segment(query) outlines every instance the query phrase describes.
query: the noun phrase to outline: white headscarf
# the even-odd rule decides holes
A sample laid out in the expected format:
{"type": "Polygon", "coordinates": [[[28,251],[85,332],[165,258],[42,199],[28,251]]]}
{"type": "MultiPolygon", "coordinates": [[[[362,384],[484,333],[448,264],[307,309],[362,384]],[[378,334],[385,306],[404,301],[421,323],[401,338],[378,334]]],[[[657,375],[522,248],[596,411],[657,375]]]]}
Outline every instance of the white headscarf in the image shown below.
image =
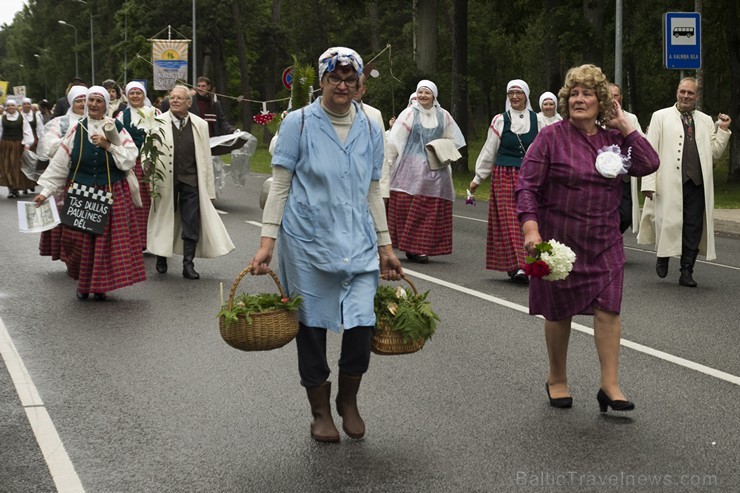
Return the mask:
{"type": "MultiPolygon", "coordinates": [[[[128,100],[130,90],[134,89],[138,89],[142,91],[144,95],[144,99],[143,106],[151,106],[152,104],[147,95],[146,90],[144,86],[141,82],[137,81],[131,81],[126,85],[124,93],[128,100]]],[[[129,101],[127,107],[131,107],[131,106],[129,101]]]]}
{"type": "MultiPolygon", "coordinates": [[[[436,112],[435,108],[440,107],[438,100],[438,91],[437,87],[435,83],[429,80],[421,80],[417,85],[417,93],[421,88],[425,88],[431,91],[434,96],[433,104],[431,108],[427,109],[423,108],[418,102],[418,99],[413,102],[422,112],[422,121],[425,117],[425,112],[429,112],[435,109],[434,115],[434,119],[436,122],[436,112]]],[[[429,122],[428,120],[424,126],[429,126],[429,122]]]]}
{"type": "Polygon", "coordinates": [[[67,95],[67,100],[70,106],[71,107],[76,99],[83,96],[84,96],[86,100],[88,89],[83,86],[74,86],[70,88],[70,89],[67,95]]]}
{"type": "MultiPolygon", "coordinates": [[[[106,107],[103,113],[103,120],[107,114],[107,110],[110,105],[110,95],[107,89],[102,86],[91,86],[88,90],[87,95],[88,101],[91,96],[95,95],[103,97],[105,101],[106,107]]],[[[85,113],[85,117],[88,118],[88,106],[86,105],[85,113]]]]}
{"type": "Polygon", "coordinates": [[[555,103],[556,109],[557,111],[558,100],[555,94],[551,92],[547,91],[542,94],[539,98],[539,106],[540,110],[542,110],[542,106],[545,100],[550,99],[555,103]]]}
{"type": "Polygon", "coordinates": [[[25,97],[24,99],[23,97],[22,103],[24,104],[26,103],[31,104],[32,102],[33,101],[29,98],[25,97]]]}
{"type": "Polygon", "coordinates": [[[318,61],[319,77],[320,81],[326,71],[333,72],[337,66],[344,66],[351,65],[356,71],[358,76],[362,75],[363,71],[363,61],[359,54],[350,48],[342,47],[332,47],[327,50],[320,56],[318,61]]]}
{"type": "Polygon", "coordinates": [[[429,80],[422,80],[417,84],[417,88],[416,91],[418,92],[420,88],[424,87],[430,90],[433,94],[435,98],[435,102],[438,98],[438,91],[437,87],[435,83],[429,80]]]}
{"type": "Polygon", "coordinates": [[[5,105],[6,109],[8,106],[13,106],[17,108],[17,102],[13,99],[8,98],[6,101],[5,105]]]}
{"type": "Polygon", "coordinates": [[[417,99],[417,93],[415,92],[413,92],[409,97],[408,103],[407,107],[411,106],[417,99]]]}
{"type": "MultiPolygon", "coordinates": [[[[513,88],[517,88],[521,90],[525,93],[526,99],[526,108],[529,110],[533,110],[529,98],[530,94],[530,90],[528,84],[524,81],[520,79],[515,79],[510,81],[507,85],[506,91],[507,93],[513,88]]],[[[512,107],[507,95],[505,106],[507,111],[511,111],[512,107]]]]}

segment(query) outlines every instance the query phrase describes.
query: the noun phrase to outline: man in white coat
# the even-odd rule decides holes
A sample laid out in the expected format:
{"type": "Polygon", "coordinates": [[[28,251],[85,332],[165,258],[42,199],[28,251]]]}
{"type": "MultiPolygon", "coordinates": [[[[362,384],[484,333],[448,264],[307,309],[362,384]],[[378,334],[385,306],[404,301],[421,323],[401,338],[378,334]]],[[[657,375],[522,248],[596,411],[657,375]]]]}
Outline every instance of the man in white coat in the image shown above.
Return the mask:
{"type": "Polygon", "coordinates": [[[163,153],[164,180],[159,187],[160,196],[152,200],[147,228],[147,249],[157,256],[156,270],[162,274],[167,273],[167,258],[176,253],[183,255],[183,276],[187,279],[199,279],[199,274],[195,271],[193,259],[197,257],[210,258],[225,255],[235,248],[212,202],[215,198],[214,179],[210,153],[208,123],[188,111],[193,99],[187,87],[178,85],[171,90],[169,111],[162,115],[163,144],[160,149],[163,153]]]}
{"type": "Polygon", "coordinates": [[[384,120],[381,111],[363,102],[362,98],[366,92],[366,87],[365,83],[366,79],[364,74],[361,74],[354,100],[361,103],[363,110],[371,122],[376,123],[380,130],[383,136],[384,160],[381,174],[381,178],[379,182],[380,192],[386,206],[386,211],[390,195],[389,184],[389,180],[390,164],[388,160],[387,143],[384,120]]]}
{"type": "Polygon", "coordinates": [[[646,135],[660,157],[660,166],[658,171],[642,179],[642,191],[646,198],[638,239],[639,244],[655,244],[657,252],[656,273],[662,279],[667,275],[670,256],[680,255],[680,273],[679,284],[688,287],[696,287],[693,270],[697,255],[701,252],[709,261],[716,258],[714,239],[713,216],[714,202],[713,179],[713,159],[718,159],[724,151],[730,136],[730,117],[720,112],[717,125],[710,116],[695,109],[698,86],[696,79],[688,77],[681,80],[678,86],[676,105],[654,112],[646,135]],[[654,209],[654,224],[649,220],[654,209]]]}
{"type": "MultiPolygon", "coordinates": [[[[637,231],[638,225],[640,220],[639,203],[636,199],[637,195],[637,177],[630,177],[626,175],[622,175],[623,181],[623,193],[622,200],[619,207],[620,217],[620,230],[623,234],[631,225],[634,233],[637,231]]],[[[638,119],[636,115],[627,111],[623,107],[623,112],[626,118],[639,133],[644,135],[638,119]]],[[[622,94],[621,87],[615,83],[610,83],[609,87],[613,99],[622,105],[622,94]]]]}

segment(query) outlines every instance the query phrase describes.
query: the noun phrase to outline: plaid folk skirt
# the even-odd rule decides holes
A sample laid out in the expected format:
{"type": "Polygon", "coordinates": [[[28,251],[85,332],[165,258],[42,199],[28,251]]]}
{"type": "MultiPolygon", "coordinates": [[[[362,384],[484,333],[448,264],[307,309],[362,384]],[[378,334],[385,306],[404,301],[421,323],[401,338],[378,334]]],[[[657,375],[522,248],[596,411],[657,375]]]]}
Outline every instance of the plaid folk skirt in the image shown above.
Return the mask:
{"type": "Polygon", "coordinates": [[[502,166],[494,166],[491,181],[486,250],[486,268],[490,270],[503,271],[513,271],[524,267],[526,255],[521,227],[517,218],[514,192],[519,172],[519,168],[502,166]]]}
{"type": "Polygon", "coordinates": [[[142,248],[145,248],[147,243],[147,230],[148,220],[151,202],[150,185],[142,179],[144,175],[140,159],[138,157],[136,163],[133,169],[135,175],[139,183],[141,201],[142,203],[142,207],[135,207],[136,218],[141,240],[142,248]]]}
{"type": "Polygon", "coordinates": [[[388,222],[391,239],[394,247],[406,252],[414,254],[424,254],[428,256],[452,254],[452,216],[453,202],[439,198],[417,195],[410,195],[402,192],[390,191],[388,222]]]}
{"type": "MultiPolygon", "coordinates": [[[[49,233],[59,229],[58,237],[55,241],[53,234],[49,235],[50,254],[54,260],[55,242],[59,242],[57,256],[66,264],[69,275],[78,281],[77,290],[81,293],[105,293],[146,280],[141,240],[137,222],[130,219],[135,217],[135,209],[128,185],[125,179],[112,183],[113,197],[113,205],[110,220],[102,235],[93,235],[61,224],[49,233]]],[[[100,188],[107,191],[107,185],[100,188]]],[[[42,237],[42,255],[44,246],[42,237]]]]}

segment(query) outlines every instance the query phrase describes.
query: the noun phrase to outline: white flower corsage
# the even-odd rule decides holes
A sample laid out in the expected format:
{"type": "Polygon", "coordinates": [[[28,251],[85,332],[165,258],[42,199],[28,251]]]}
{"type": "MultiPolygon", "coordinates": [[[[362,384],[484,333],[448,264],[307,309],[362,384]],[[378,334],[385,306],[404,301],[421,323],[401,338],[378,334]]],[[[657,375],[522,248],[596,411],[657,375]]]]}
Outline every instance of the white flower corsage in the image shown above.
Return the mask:
{"type": "Polygon", "coordinates": [[[622,155],[619,146],[615,145],[606,146],[599,150],[595,165],[598,172],[603,176],[607,178],[614,178],[621,174],[626,174],[631,166],[631,147],[629,148],[627,157],[622,155]]]}

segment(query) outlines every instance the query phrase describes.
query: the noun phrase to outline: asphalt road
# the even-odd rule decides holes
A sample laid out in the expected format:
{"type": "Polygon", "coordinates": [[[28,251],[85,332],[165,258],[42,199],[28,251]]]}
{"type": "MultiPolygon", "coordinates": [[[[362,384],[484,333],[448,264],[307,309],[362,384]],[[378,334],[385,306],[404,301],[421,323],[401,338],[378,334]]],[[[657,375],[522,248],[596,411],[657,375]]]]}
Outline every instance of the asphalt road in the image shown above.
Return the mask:
{"type": "MultiPolygon", "coordinates": [[[[740,491],[740,361],[738,357],[740,314],[740,239],[717,237],[718,261],[696,266],[697,289],[679,287],[677,259],[672,260],[669,277],[661,280],[654,273],[655,253],[635,244],[632,234],[625,235],[627,258],[623,310],[622,386],[638,408],[630,414],[600,414],[595,397],[598,387],[598,363],[588,317],[578,317],[571,339],[569,374],[575,407],[564,411],[548,406],[544,388],[547,367],[541,319],[527,315],[528,288],[514,285],[503,274],[484,270],[487,204],[455,206],[454,253],[425,265],[403,263],[419,290],[431,290],[430,299],[442,319],[437,333],[421,352],[406,356],[374,356],[361,388],[360,405],[369,432],[360,442],[343,437],[341,444],[316,444],[309,436],[310,413],[304,390],[298,384],[294,343],[275,351],[248,354],[229,347],[220,338],[217,326],[219,282],[227,290],[258,245],[260,213],[257,198],[264,175],[252,175],[246,190],[229,186],[217,206],[238,250],[220,259],[195,261],[201,280],[186,281],[172,261],[169,275],[156,274],[153,257],[146,256],[148,281],[109,294],[109,302],[79,302],[63,265],[38,256],[38,236],[17,231],[15,200],[0,199],[0,255],[4,261],[0,282],[0,337],[4,358],[0,359],[0,492],[55,491],[51,470],[58,472],[57,484],[93,492],[193,491],[286,492],[740,491]],[[17,390],[8,370],[16,372],[20,360],[27,368],[17,390]],[[41,423],[47,411],[50,425],[37,431],[41,447],[29,423],[41,423]],[[39,397],[20,400],[31,389],[36,389],[39,397]],[[10,343],[19,358],[11,358],[10,343]]],[[[241,286],[250,292],[275,290],[271,279],[246,277],[241,286]]],[[[329,355],[335,372],[340,337],[329,337],[329,355]]]]}

